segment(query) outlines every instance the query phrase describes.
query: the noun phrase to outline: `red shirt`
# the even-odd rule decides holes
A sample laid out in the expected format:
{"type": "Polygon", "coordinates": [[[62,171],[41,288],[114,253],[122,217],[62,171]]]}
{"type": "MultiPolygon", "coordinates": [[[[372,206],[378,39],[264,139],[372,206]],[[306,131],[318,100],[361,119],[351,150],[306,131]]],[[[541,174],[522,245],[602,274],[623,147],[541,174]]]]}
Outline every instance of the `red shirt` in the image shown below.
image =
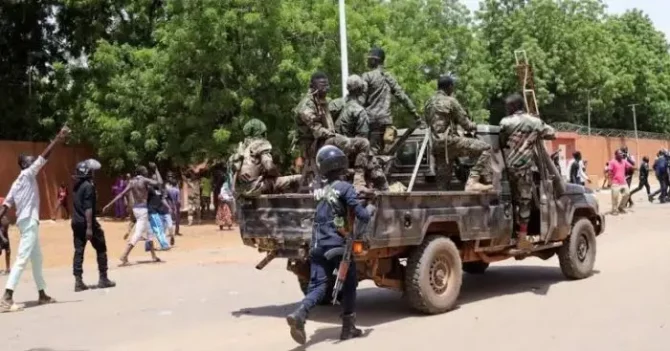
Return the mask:
{"type": "Polygon", "coordinates": [[[608,171],[610,175],[612,183],[615,185],[627,185],[626,178],[626,170],[632,169],[633,167],[627,160],[623,159],[619,161],[613,158],[609,163],[608,171]]]}

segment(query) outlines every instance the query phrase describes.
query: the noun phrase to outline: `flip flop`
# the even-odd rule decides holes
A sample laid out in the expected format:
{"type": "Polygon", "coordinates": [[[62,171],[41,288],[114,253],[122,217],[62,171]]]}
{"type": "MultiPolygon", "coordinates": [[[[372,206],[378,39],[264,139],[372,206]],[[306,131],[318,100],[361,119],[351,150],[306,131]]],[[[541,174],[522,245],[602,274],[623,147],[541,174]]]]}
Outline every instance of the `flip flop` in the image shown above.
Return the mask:
{"type": "Polygon", "coordinates": [[[123,261],[117,266],[120,267],[126,267],[131,265],[132,264],[128,261],[123,261]]]}

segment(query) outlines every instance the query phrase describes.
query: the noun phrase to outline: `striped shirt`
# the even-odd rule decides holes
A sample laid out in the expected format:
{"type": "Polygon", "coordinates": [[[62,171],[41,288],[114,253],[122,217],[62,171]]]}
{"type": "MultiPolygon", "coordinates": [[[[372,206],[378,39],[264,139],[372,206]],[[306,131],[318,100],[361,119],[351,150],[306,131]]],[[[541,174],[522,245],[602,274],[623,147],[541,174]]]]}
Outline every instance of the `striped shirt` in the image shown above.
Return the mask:
{"type": "Polygon", "coordinates": [[[17,221],[30,218],[39,221],[40,217],[39,214],[40,202],[39,189],[36,177],[42,167],[46,164],[47,160],[40,155],[30,166],[22,171],[12,185],[6,197],[3,205],[9,208],[15,206],[17,214],[17,221]]]}

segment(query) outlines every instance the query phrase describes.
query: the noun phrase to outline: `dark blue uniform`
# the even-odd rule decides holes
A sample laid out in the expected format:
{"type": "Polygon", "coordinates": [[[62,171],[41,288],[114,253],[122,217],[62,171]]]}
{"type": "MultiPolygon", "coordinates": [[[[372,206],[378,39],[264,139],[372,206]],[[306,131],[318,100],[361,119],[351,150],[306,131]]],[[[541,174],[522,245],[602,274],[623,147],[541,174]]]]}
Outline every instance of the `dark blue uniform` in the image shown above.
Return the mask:
{"type": "MultiPolygon", "coordinates": [[[[310,280],[308,292],[301,304],[309,311],[324,298],[327,290],[329,279],[340,264],[341,256],[328,259],[325,254],[332,249],[344,246],[345,240],[338,232],[338,228],[343,227],[346,220],[348,208],[353,208],[356,217],[360,223],[367,223],[370,219],[370,213],[357,201],[356,192],[352,184],[343,181],[335,180],[314,192],[317,203],[310,254],[310,280]]],[[[355,313],[356,290],[358,282],[355,263],[352,261],[350,265],[342,291],[342,301],[344,315],[355,313]]]]}
{"type": "Polygon", "coordinates": [[[653,166],[656,176],[659,182],[660,188],[649,196],[649,200],[652,201],[660,192],[660,200],[662,203],[666,202],[667,196],[667,188],[669,184],[670,180],[668,176],[668,161],[665,155],[661,155],[661,156],[657,158],[653,166]]]}

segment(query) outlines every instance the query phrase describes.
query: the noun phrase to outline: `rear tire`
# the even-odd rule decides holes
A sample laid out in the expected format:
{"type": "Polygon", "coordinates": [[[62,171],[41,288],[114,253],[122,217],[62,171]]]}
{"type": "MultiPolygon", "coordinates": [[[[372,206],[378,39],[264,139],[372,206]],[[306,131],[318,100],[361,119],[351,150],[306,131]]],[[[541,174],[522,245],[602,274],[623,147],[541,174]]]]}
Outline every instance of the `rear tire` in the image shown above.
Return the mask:
{"type": "Polygon", "coordinates": [[[429,314],[436,314],[446,312],[453,308],[459,295],[462,282],[462,264],[459,252],[455,244],[448,238],[441,236],[428,236],[421,245],[413,250],[408,259],[405,278],[405,295],[411,307],[421,312],[429,314]]]}
{"type": "Polygon", "coordinates": [[[593,225],[588,219],[582,218],[575,223],[572,229],[571,235],[566,239],[558,251],[558,255],[561,269],[566,278],[574,280],[587,278],[592,274],[596,256],[596,237],[593,225]]]}
{"type": "Polygon", "coordinates": [[[484,274],[488,267],[489,267],[489,263],[481,261],[477,261],[475,262],[466,262],[462,264],[463,270],[466,273],[475,275],[484,274]]]}

